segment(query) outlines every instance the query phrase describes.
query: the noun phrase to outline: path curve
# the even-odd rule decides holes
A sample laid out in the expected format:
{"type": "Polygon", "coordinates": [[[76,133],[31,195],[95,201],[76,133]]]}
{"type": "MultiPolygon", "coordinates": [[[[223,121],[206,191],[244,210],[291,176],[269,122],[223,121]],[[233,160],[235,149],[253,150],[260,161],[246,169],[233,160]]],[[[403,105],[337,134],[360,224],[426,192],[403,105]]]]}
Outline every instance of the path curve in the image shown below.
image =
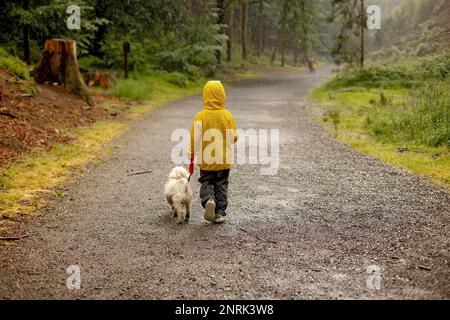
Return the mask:
{"type": "MultiPolygon", "coordinates": [[[[309,90],[329,76],[329,69],[323,68],[315,74],[295,73],[276,75],[260,80],[242,81],[228,88],[228,104],[240,128],[279,128],[281,140],[281,168],[276,176],[260,176],[259,166],[238,165],[231,175],[229,219],[225,225],[209,225],[202,220],[200,204],[195,201],[193,217],[188,225],[175,225],[169,216],[169,208],[163,197],[162,190],[166,175],[172,166],[170,159],[170,135],[175,128],[189,128],[191,120],[200,107],[202,98],[196,96],[175,102],[168,106],[152,111],[115,142],[120,147],[102,163],[92,166],[76,181],[67,186],[67,196],[53,204],[45,216],[30,219],[27,225],[29,237],[13,243],[0,243],[0,298],[92,298],[96,299],[137,298],[142,299],[191,298],[195,299],[244,298],[450,298],[449,227],[450,196],[424,179],[394,168],[368,156],[360,154],[331,138],[307,116],[305,98],[309,90]],[[70,265],[79,265],[81,269],[82,290],[66,289],[66,268],[70,265]],[[370,264],[380,267],[381,290],[370,290],[367,286],[367,268],[370,264]],[[128,177],[127,170],[149,170],[153,170],[152,174],[128,177]]],[[[198,182],[193,179],[194,197],[198,198],[198,182]]]]}

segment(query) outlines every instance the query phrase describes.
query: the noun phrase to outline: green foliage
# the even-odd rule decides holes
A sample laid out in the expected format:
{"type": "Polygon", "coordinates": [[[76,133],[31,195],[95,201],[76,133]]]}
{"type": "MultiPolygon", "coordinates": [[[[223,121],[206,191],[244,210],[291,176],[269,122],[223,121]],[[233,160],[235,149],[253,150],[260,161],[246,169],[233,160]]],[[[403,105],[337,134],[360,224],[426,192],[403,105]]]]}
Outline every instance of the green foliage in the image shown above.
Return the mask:
{"type": "Polygon", "coordinates": [[[400,57],[404,58],[406,56],[422,57],[439,52],[442,48],[439,44],[439,39],[438,35],[447,28],[445,23],[435,18],[439,15],[437,10],[446,10],[447,6],[444,6],[444,1],[436,0],[401,0],[397,1],[385,0],[372,0],[370,3],[379,5],[383,14],[382,19],[382,29],[368,34],[369,38],[368,45],[372,51],[376,51],[375,56],[377,60],[392,59],[395,61],[396,52],[388,49],[397,47],[400,43],[402,48],[400,57]]]}
{"type": "Polygon", "coordinates": [[[437,84],[429,84],[420,89],[410,93],[410,97],[402,110],[383,109],[372,122],[370,129],[373,134],[379,138],[394,141],[412,142],[418,144],[434,147],[445,146],[450,147],[450,88],[447,84],[439,83],[437,84]]]}
{"type": "MultiPolygon", "coordinates": [[[[136,71],[140,73],[145,73],[152,70],[158,70],[170,73],[175,72],[182,73],[192,81],[200,77],[212,75],[215,71],[215,65],[212,63],[213,59],[213,51],[215,47],[205,47],[203,48],[195,46],[167,51],[167,46],[152,40],[147,40],[143,43],[135,42],[130,42],[131,52],[128,63],[130,71],[136,71]]],[[[103,47],[104,55],[101,60],[92,60],[96,62],[92,66],[99,68],[108,68],[121,70],[123,67],[122,42],[116,41],[107,41],[103,47]]]]}
{"type": "Polygon", "coordinates": [[[16,75],[21,78],[26,80],[30,79],[30,75],[26,64],[24,63],[19,59],[7,53],[5,49],[1,48],[0,49],[0,69],[5,69],[11,73],[16,75]]]}
{"type": "Polygon", "coordinates": [[[365,25],[365,16],[364,8],[359,1],[349,0],[331,0],[332,12],[329,19],[335,23],[336,27],[340,29],[339,33],[336,38],[335,44],[331,51],[331,54],[335,63],[339,64],[346,63],[353,65],[360,58],[359,50],[360,50],[358,38],[361,37],[361,25],[365,25]]]}
{"type": "Polygon", "coordinates": [[[448,80],[450,76],[450,51],[449,51],[433,58],[423,61],[418,67],[418,72],[423,74],[425,79],[432,80],[448,80]]]}
{"type": "Polygon", "coordinates": [[[373,65],[358,69],[349,69],[338,75],[337,77],[326,84],[326,89],[335,89],[352,87],[356,86],[368,88],[393,87],[410,87],[416,83],[416,80],[414,70],[401,66],[394,66],[390,67],[378,65],[373,65]]]}
{"type": "Polygon", "coordinates": [[[365,117],[363,130],[368,132],[378,140],[388,143],[402,143],[420,145],[430,147],[450,147],[450,51],[434,57],[413,62],[387,66],[381,65],[373,65],[360,69],[347,69],[320,89],[320,100],[331,101],[336,101],[342,104],[341,109],[332,109],[324,115],[326,119],[333,120],[335,128],[337,127],[332,115],[337,111],[346,112],[348,117],[365,117]],[[404,91],[402,99],[392,94],[392,89],[404,91]]]}
{"type": "Polygon", "coordinates": [[[421,85],[428,81],[441,81],[449,78],[450,70],[450,51],[433,58],[414,63],[406,64],[387,65],[375,64],[358,69],[347,69],[342,72],[335,78],[326,84],[326,89],[334,89],[354,87],[377,88],[397,88],[395,87],[409,88],[421,85]]]}
{"type": "Polygon", "coordinates": [[[386,105],[378,104],[380,90],[374,89],[363,91],[353,90],[349,92],[331,91],[326,90],[322,87],[313,91],[314,100],[325,103],[315,107],[314,114],[320,110],[336,111],[340,113],[339,131],[331,130],[336,138],[360,151],[377,157],[389,163],[432,178],[439,182],[450,185],[450,147],[448,143],[449,135],[449,109],[448,92],[450,92],[450,83],[441,82],[412,91],[405,89],[385,89],[384,93],[388,101],[386,105]],[[332,92],[333,100],[329,97],[332,92]]]}
{"type": "Polygon", "coordinates": [[[102,59],[98,57],[94,56],[84,56],[86,57],[81,57],[78,61],[80,69],[102,69],[107,68],[107,67],[102,59]]]}
{"type": "Polygon", "coordinates": [[[438,50],[438,46],[436,44],[432,45],[423,43],[421,43],[417,49],[415,53],[415,55],[419,57],[423,57],[431,54],[436,52],[438,50]]]}
{"type": "Polygon", "coordinates": [[[125,79],[119,78],[116,83],[109,91],[110,95],[125,99],[140,100],[148,100],[152,98],[153,92],[152,82],[147,79],[139,77],[135,77],[133,78],[125,79]]]}
{"type": "Polygon", "coordinates": [[[78,53],[83,55],[88,53],[99,27],[106,25],[108,22],[106,19],[95,17],[94,7],[87,0],[76,0],[78,1],[65,0],[30,1],[30,5],[27,10],[18,1],[5,0],[0,6],[0,12],[2,16],[2,20],[0,24],[2,32],[0,35],[0,41],[4,43],[13,44],[20,48],[23,39],[23,35],[20,28],[25,25],[29,25],[31,39],[37,41],[32,44],[41,50],[46,39],[51,38],[70,38],[77,41],[78,53]],[[81,30],[69,30],[66,25],[68,15],[66,12],[68,5],[77,4],[81,10],[81,30]]]}
{"type": "Polygon", "coordinates": [[[328,122],[330,120],[332,121],[335,131],[337,131],[340,123],[340,111],[338,110],[327,110],[324,114],[322,119],[323,119],[324,122],[328,122]]]}
{"type": "Polygon", "coordinates": [[[66,196],[66,193],[64,191],[60,190],[55,190],[57,191],[54,191],[55,196],[62,198],[66,196]]]}
{"type": "MultiPolygon", "coordinates": [[[[103,47],[103,55],[101,60],[102,62],[99,66],[102,68],[114,69],[119,70],[123,70],[123,41],[114,40],[111,38],[107,38],[103,47]]],[[[145,50],[145,46],[149,44],[150,41],[143,43],[144,44],[134,41],[129,41],[131,53],[129,54],[128,59],[129,70],[134,71],[136,70],[141,72],[147,70],[145,69],[151,68],[153,60],[145,50]]]]}
{"type": "Polygon", "coordinates": [[[183,74],[178,72],[174,72],[172,73],[168,73],[165,77],[166,81],[179,87],[185,88],[187,87],[189,83],[189,79],[183,74]]]}
{"type": "Polygon", "coordinates": [[[169,72],[180,71],[182,72],[185,71],[188,65],[187,58],[186,56],[182,54],[181,50],[177,50],[173,51],[164,51],[157,54],[157,58],[159,62],[159,66],[164,70],[169,72]]]}
{"type": "MultiPolygon", "coordinates": [[[[70,38],[77,41],[78,55],[81,67],[87,69],[113,69],[119,73],[124,69],[123,46],[124,41],[129,42],[131,50],[128,56],[129,71],[142,73],[151,70],[182,73],[191,81],[204,77],[212,77],[228,68],[225,62],[227,54],[240,55],[242,50],[235,53],[235,48],[247,48],[247,57],[243,59],[246,64],[257,52],[259,58],[252,61],[257,62],[277,46],[276,55],[282,53],[286,64],[288,59],[303,63],[307,57],[313,57],[318,53],[327,54],[330,41],[334,36],[333,27],[327,23],[325,17],[331,0],[260,0],[256,1],[242,0],[199,0],[191,1],[169,0],[160,1],[138,0],[127,1],[105,0],[45,0],[25,1],[3,0],[0,4],[0,30],[0,42],[10,49],[14,54],[23,58],[27,55],[25,48],[24,28],[29,26],[29,33],[32,63],[36,63],[40,57],[45,40],[51,38],[70,38]],[[66,23],[68,16],[67,7],[74,4],[81,8],[81,29],[73,31],[67,29],[66,23]],[[248,30],[245,47],[242,42],[242,21],[238,23],[243,6],[247,12],[248,19],[244,29],[248,30]],[[225,50],[230,43],[230,50],[225,50]]],[[[230,57],[229,61],[235,61],[235,57],[230,57]]],[[[274,62],[280,60],[276,56],[274,62]]]]}

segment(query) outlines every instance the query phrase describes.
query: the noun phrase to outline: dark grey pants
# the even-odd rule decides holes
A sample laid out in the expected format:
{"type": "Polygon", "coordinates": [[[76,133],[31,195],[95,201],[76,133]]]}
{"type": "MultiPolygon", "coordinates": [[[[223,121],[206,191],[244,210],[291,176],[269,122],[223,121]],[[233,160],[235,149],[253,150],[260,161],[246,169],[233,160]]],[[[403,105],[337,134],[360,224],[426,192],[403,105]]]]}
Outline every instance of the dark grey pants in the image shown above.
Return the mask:
{"type": "Polygon", "coordinates": [[[225,216],[228,203],[228,192],[229,176],[230,170],[213,171],[200,170],[200,178],[197,180],[201,183],[200,194],[201,202],[203,207],[205,207],[206,203],[209,199],[214,199],[216,203],[216,208],[215,213],[225,216]]]}

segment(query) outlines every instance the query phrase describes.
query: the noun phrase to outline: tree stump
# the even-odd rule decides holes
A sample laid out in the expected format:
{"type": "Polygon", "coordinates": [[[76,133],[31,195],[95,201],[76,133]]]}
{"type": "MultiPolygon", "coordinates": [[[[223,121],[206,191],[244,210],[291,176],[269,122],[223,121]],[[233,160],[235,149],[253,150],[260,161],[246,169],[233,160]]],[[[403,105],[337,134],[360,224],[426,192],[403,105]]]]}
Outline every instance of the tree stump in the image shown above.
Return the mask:
{"type": "Polygon", "coordinates": [[[110,88],[112,84],[116,82],[116,75],[114,72],[98,71],[94,70],[92,71],[88,71],[86,75],[85,73],[84,79],[88,86],[89,87],[96,86],[100,86],[104,89],[108,89],[110,88]]]}
{"type": "Polygon", "coordinates": [[[57,83],[63,85],[66,91],[81,96],[85,102],[92,106],[94,105],[93,101],[89,93],[81,75],[78,66],[76,48],[76,42],[72,40],[52,39],[48,39],[45,43],[43,56],[36,71],[36,79],[37,83],[46,83],[44,82],[57,83]]]}

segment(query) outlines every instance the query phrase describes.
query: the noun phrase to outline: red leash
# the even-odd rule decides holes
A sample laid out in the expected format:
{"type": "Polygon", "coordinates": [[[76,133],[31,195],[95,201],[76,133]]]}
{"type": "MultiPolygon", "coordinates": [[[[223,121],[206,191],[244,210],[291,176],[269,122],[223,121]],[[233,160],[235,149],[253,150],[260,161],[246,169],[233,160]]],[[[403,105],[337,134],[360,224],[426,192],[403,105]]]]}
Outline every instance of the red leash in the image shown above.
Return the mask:
{"type": "Polygon", "coordinates": [[[189,182],[190,180],[190,179],[194,172],[194,154],[193,156],[192,154],[191,159],[189,167],[189,171],[190,175],[188,179],[189,182]]]}

